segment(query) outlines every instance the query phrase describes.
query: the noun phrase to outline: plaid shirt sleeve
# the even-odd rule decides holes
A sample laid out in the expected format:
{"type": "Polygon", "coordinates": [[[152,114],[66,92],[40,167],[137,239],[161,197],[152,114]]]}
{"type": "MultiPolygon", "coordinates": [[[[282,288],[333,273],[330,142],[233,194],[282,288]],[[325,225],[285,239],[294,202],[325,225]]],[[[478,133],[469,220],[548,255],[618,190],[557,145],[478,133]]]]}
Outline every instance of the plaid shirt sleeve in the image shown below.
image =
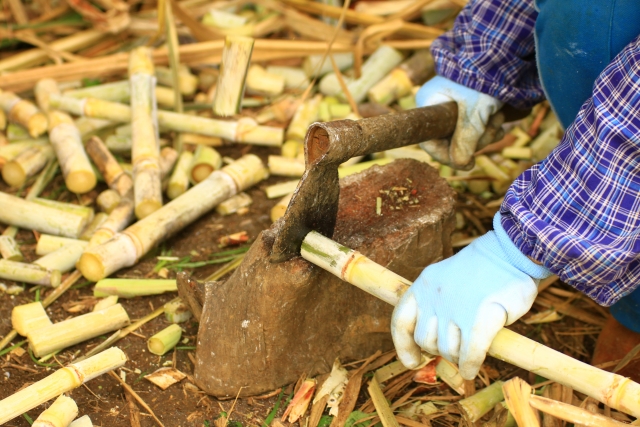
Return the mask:
{"type": "Polygon", "coordinates": [[[544,160],[523,173],[508,190],[501,208],[502,224],[512,240],[523,253],[542,263],[566,282],[606,307],[612,304],[638,287],[640,283],[640,35],[615,57],[595,81],[592,96],[584,103],[575,120],[567,130],[558,147],[544,160]]]}
{"type": "Polygon", "coordinates": [[[528,108],[543,100],[545,96],[538,75],[535,58],[534,26],[537,16],[533,0],[470,0],[457,17],[454,28],[435,40],[431,50],[435,60],[437,73],[458,83],[494,97],[517,108],[528,108]]]}

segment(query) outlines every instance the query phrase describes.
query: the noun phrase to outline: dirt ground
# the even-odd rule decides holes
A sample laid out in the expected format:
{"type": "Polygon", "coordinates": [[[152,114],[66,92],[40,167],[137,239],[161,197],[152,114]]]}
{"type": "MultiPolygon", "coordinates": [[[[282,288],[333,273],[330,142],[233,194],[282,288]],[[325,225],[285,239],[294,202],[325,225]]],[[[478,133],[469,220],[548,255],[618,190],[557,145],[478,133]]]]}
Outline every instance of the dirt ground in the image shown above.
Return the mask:
{"type": "MultiPolygon", "coordinates": [[[[230,410],[233,401],[220,401],[201,392],[187,378],[163,391],[142,377],[164,366],[171,365],[189,376],[193,371],[193,349],[198,326],[193,319],[180,325],[184,328],[183,340],[179,348],[161,357],[150,354],[146,348],[146,339],[168,325],[163,316],[159,316],[116,344],[127,354],[129,360],[125,366],[126,381],[144,400],[167,427],[204,426],[212,425],[221,412],[230,410]]],[[[248,191],[254,202],[244,216],[235,214],[223,217],[214,212],[208,213],[174,237],[164,243],[135,266],[118,272],[114,277],[159,277],[152,271],[157,262],[155,257],[163,251],[177,257],[191,255],[193,261],[208,259],[210,254],[222,251],[218,246],[217,239],[222,236],[245,230],[250,237],[249,245],[259,232],[270,225],[269,210],[278,201],[267,199],[263,190],[267,186],[290,178],[272,177],[248,191]]],[[[71,392],[78,405],[81,415],[89,415],[95,425],[116,427],[133,426],[131,419],[131,407],[120,384],[109,375],[104,375],[71,392]]],[[[514,326],[519,332],[584,361],[589,359],[599,328],[565,316],[561,321],[530,326],[518,321],[514,326]]],[[[39,366],[32,361],[28,353],[21,355],[11,353],[0,357],[0,399],[7,397],[23,387],[48,375],[59,363],[64,364],[85,353],[107,337],[103,336],[67,349],[48,362],[54,367],[39,366]]],[[[47,311],[54,322],[92,310],[92,284],[82,280],[50,307],[47,311]],[[85,307],[78,312],[69,313],[80,305],[85,307]]],[[[245,399],[238,401],[231,418],[245,426],[261,426],[277,400],[278,393],[270,397],[245,399]]],[[[36,294],[33,287],[27,286],[22,294],[11,296],[0,292],[0,337],[11,331],[10,313],[14,306],[34,301],[36,294]]],[[[166,295],[120,300],[132,320],[142,317],[177,295],[166,295]]],[[[266,162],[267,154],[277,154],[278,149],[244,146],[229,146],[218,149],[222,155],[236,158],[247,152],[257,154],[266,162]]],[[[517,374],[531,380],[528,373],[495,360],[488,360],[487,364],[496,375],[504,380],[517,374]]],[[[28,261],[35,259],[35,237],[31,231],[20,231],[17,238],[28,261]]],[[[57,200],[77,202],[77,197],[65,190],[58,191],[64,185],[59,174],[44,194],[51,196],[54,191],[57,200]]],[[[218,269],[220,265],[210,265],[191,270],[194,278],[203,279],[218,269]]],[[[157,425],[145,409],[140,409],[140,425],[144,427],[157,425]]],[[[14,427],[30,426],[26,417],[19,417],[5,425],[14,427]]],[[[469,201],[466,196],[460,198],[460,209],[470,209],[477,204],[477,200],[469,201]]],[[[48,403],[30,410],[27,415],[33,420],[47,407],[48,403]]],[[[482,218],[479,223],[486,228],[490,228],[490,219],[482,218]]],[[[103,182],[89,197],[94,197],[105,188],[103,182]]],[[[591,310],[589,302],[579,301],[574,304],[591,310]]],[[[430,389],[427,393],[440,393],[441,389],[430,389]]],[[[47,290],[41,289],[40,298],[46,296],[47,290]]],[[[449,425],[434,420],[432,425],[449,425]]],[[[169,278],[175,277],[176,271],[169,271],[169,278]]],[[[0,185],[2,191],[12,191],[0,185]]],[[[24,340],[19,336],[13,343],[24,340]]],[[[10,281],[0,281],[11,286],[10,281]]],[[[284,411],[281,406],[278,416],[284,411]]]]}

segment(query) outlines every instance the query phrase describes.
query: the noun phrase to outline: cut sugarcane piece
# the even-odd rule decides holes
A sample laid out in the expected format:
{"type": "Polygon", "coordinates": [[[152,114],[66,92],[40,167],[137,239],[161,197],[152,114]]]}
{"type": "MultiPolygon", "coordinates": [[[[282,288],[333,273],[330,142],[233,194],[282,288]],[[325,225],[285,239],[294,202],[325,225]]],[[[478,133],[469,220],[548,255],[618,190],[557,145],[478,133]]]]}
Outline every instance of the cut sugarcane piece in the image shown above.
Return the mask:
{"type": "MultiPolygon", "coordinates": [[[[47,79],[42,79],[37,82],[34,88],[34,93],[36,101],[37,106],[42,112],[46,113],[50,111],[49,100],[50,94],[61,94],[57,83],[54,79],[46,78],[47,79]]],[[[49,123],[50,129],[52,125],[49,123]]]]}
{"type": "Polygon", "coordinates": [[[120,203],[121,198],[120,194],[116,191],[112,189],[108,189],[103,191],[97,196],[96,200],[96,204],[100,210],[108,214],[120,203]]]}
{"type": "Polygon", "coordinates": [[[408,59],[401,64],[371,88],[368,92],[368,99],[379,104],[388,105],[398,99],[411,94],[413,86],[422,84],[427,81],[430,76],[434,74],[435,64],[433,58],[428,50],[418,50],[408,59]]]}
{"type": "Polygon", "coordinates": [[[0,192],[0,206],[11,206],[11,209],[0,209],[0,223],[14,226],[21,228],[38,231],[44,233],[76,238],[80,235],[88,222],[87,218],[72,212],[68,212],[0,192]]]}
{"type": "Polygon", "coordinates": [[[30,139],[19,141],[12,142],[6,145],[0,146],[0,165],[7,162],[12,160],[24,151],[30,148],[37,147],[49,146],[49,142],[47,138],[40,138],[38,139],[30,139]]]}
{"type": "MultiPolygon", "coordinates": [[[[193,75],[187,66],[181,65],[178,69],[178,89],[182,95],[191,96],[196,92],[198,84],[198,80],[197,76],[193,75]]],[[[156,67],[155,71],[155,75],[159,84],[173,88],[173,81],[171,69],[167,67],[156,67]]]]}
{"type": "Polygon", "coordinates": [[[35,355],[38,357],[60,350],[121,328],[130,322],[128,315],[124,308],[119,303],[103,310],[84,314],[79,316],[56,323],[50,326],[31,331],[26,335],[29,341],[29,345],[35,355]]]}
{"type": "MultiPolygon", "coordinates": [[[[497,334],[488,350],[489,355],[569,387],[617,410],[636,416],[640,415],[640,385],[622,376],[604,371],[579,361],[507,329],[502,328],[497,334]]],[[[304,239],[300,253],[304,258],[348,282],[392,305],[396,305],[411,283],[359,253],[341,245],[315,232],[310,232],[304,239]]]]}
{"type": "Polygon", "coordinates": [[[281,66],[277,66],[271,65],[266,68],[267,73],[280,76],[284,78],[285,86],[286,89],[291,89],[304,90],[311,83],[304,71],[300,68],[281,66]]]}
{"type": "Polygon", "coordinates": [[[461,411],[467,421],[473,423],[477,421],[496,406],[495,405],[504,400],[503,391],[502,392],[503,381],[495,381],[493,384],[458,402],[461,411]]]}
{"type": "Polygon", "coordinates": [[[281,183],[272,185],[267,187],[265,190],[267,198],[271,199],[281,197],[294,192],[298,185],[299,180],[294,180],[288,181],[281,183]]]}
{"type": "Polygon", "coordinates": [[[203,24],[223,29],[235,28],[240,27],[246,24],[248,19],[247,17],[224,11],[223,10],[211,9],[208,13],[204,15],[202,22],[203,24]]]}
{"type": "Polygon", "coordinates": [[[515,147],[507,147],[503,149],[501,153],[503,157],[513,159],[518,159],[527,160],[532,159],[533,155],[533,150],[529,147],[515,147]]]}
{"type": "Polygon", "coordinates": [[[241,210],[251,205],[253,200],[248,194],[242,192],[238,194],[219,204],[216,208],[216,212],[223,216],[232,214],[241,210]]]}
{"type": "Polygon", "coordinates": [[[22,152],[12,160],[6,163],[2,169],[2,177],[7,184],[13,187],[20,187],[24,185],[28,178],[33,176],[43,169],[47,162],[54,157],[54,152],[51,146],[44,146],[40,147],[31,147],[22,152]]]}
{"type": "Polygon", "coordinates": [[[93,427],[93,423],[88,415],[85,415],[75,420],[69,424],[69,427],[93,427]]]}
{"type": "Polygon", "coordinates": [[[223,142],[221,138],[217,137],[206,136],[192,133],[182,133],[181,135],[184,144],[188,144],[205,145],[213,147],[223,146],[223,142]]]}
{"type": "MultiPolygon", "coordinates": [[[[333,67],[330,58],[326,57],[322,54],[312,55],[305,58],[302,65],[302,69],[309,78],[316,77],[320,77],[328,73],[333,71],[333,67]]],[[[353,53],[332,53],[333,57],[337,65],[339,70],[343,71],[351,67],[354,60],[353,53]]]]}
{"type": "Polygon", "coordinates": [[[253,39],[248,37],[232,36],[227,36],[222,54],[219,76],[215,91],[213,102],[213,113],[218,116],[225,117],[231,116],[240,113],[242,101],[245,89],[245,84],[254,43],[253,39]]]}
{"type": "Polygon", "coordinates": [[[31,138],[27,129],[20,125],[13,123],[8,123],[6,127],[6,138],[10,141],[14,141],[25,140],[31,138]]]}
{"type": "Polygon", "coordinates": [[[301,103],[301,99],[293,96],[283,96],[260,112],[256,118],[256,121],[261,124],[272,120],[275,120],[281,122],[288,122],[293,116],[301,103]]]}
{"type": "Polygon", "coordinates": [[[127,80],[122,80],[83,88],[64,91],[62,95],[69,97],[81,99],[84,98],[95,98],[109,101],[122,102],[128,101],[130,97],[130,82],[127,80]]]}
{"type": "Polygon", "coordinates": [[[306,379],[301,385],[282,415],[281,419],[286,420],[288,416],[288,421],[291,423],[298,421],[305,413],[316,389],[317,384],[315,379],[306,379]]]}
{"type": "Polygon", "coordinates": [[[171,172],[178,158],[178,152],[171,147],[164,147],[160,152],[160,159],[159,159],[161,178],[164,180],[171,172]]]}
{"type": "Polygon", "coordinates": [[[188,320],[193,316],[191,312],[186,304],[180,300],[170,301],[164,305],[164,311],[165,317],[169,323],[182,323],[188,320]]]}
{"type": "Polygon", "coordinates": [[[131,298],[139,296],[155,295],[167,292],[177,292],[177,285],[175,279],[101,279],[95,284],[93,296],[98,297],[104,297],[114,295],[123,298],[131,298]]]}
{"type": "Polygon", "coordinates": [[[118,303],[118,298],[120,298],[116,295],[110,295],[108,296],[103,298],[98,301],[94,306],[92,310],[93,312],[103,310],[112,306],[118,303]]]}
{"type": "Polygon", "coordinates": [[[61,394],[51,405],[51,406],[41,413],[33,423],[31,427],[68,427],[69,425],[78,414],[78,408],[75,401],[69,397],[61,394]]]}
{"type": "Polygon", "coordinates": [[[562,128],[560,123],[556,122],[541,133],[530,143],[530,147],[533,153],[533,161],[537,162],[542,160],[547,157],[550,152],[559,144],[562,136],[562,128]]]}
{"type": "Polygon", "coordinates": [[[196,184],[207,178],[212,172],[221,168],[222,166],[222,157],[214,148],[202,145],[198,145],[193,155],[193,159],[190,168],[189,176],[191,183],[196,184]]]}
{"type": "Polygon", "coordinates": [[[36,245],[36,255],[43,256],[49,254],[56,251],[61,248],[67,245],[74,244],[82,244],[87,245],[87,242],[77,239],[63,237],[46,234],[41,234],[39,239],[36,245]]]}
{"type": "Polygon", "coordinates": [[[175,345],[179,342],[182,335],[182,329],[176,324],[172,324],[166,328],[152,336],[152,337],[148,339],[147,346],[150,352],[157,355],[163,355],[175,347],[175,345]]]}
{"type": "Polygon", "coordinates": [[[52,323],[40,301],[31,303],[17,306],[12,309],[11,316],[12,327],[21,335],[26,337],[29,332],[45,327],[50,326],[52,323]]]}
{"type": "Polygon", "coordinates": [[[322,100],[322,95],[317,95],[310,99],[309,99],[299,106],[290,123],[288,129],[287,127],[286,136],[287,140],[293,140],[303,142],[310,124],[318,120],[319,107],[322,100]]]}
{"type": "Polygon", "coordinates": [[[519,377],[515,377],[503,384],[503,393],[510,412],[513,414],[518,426],[525,427],[540,427],[538,416],[530,404],[530,398],[532,394],[532,387],[519,377]]]}
{"type": "Polygon", "coordinates": [[[254,95],[272,96],[276,96],[282,93],[285,87],[285,78],[280,75],[268,73],[264,68],[255,64],[250,66],[246,78],[246,83],[247,93],[254,95]]]}
{"type": "MultiPolygon", "coordinates": [[[[391,70],[401,62],[403,58],[401,53],[393,48],[384,45],[380,47],[367,59],[362,67],[361,77],[348,83],[347,88],[353,99],[357,103],[362,102],[366,97],[369,90],[384,77],[389,74],[391,70]]],[[[343,101],[347,101],[346,95],[340,90],[338,97],[343,101]]]]}
{"type": "Polygon", "coordinates": [[[48,124],[46,116],[32,103],[19,97],[15,94],[11,92],[0,92],[0,109],[4,110],[10,121],[20,125],[27,129],[30,136],[35,138],[46,132],[48,124]]]}
{"type": "Polygon", "coordinates": [[[213,172],[209,177],[192,188],[157,211],[134,224],[110,240],[98,246],[91,247],[86,250],[78,263],[78,268],[87,279],[97,281],[126,266],[133,265],[152,248],[225,200],[266,178],[268,174],[259,157],[252,155],[245,155],[233,163],[213,172]]]}
{"type": "Polygon", "coordinates": [[[74,121],[75,125],[80,133],[84,139],[90,137],[96,132],[114,125],[114,123],[108,120],[99,119],[95,118],[84,117],[80,117],[74,121]]]}
{"type": "Polygon", "coordinates": [[[383,158],[362,162],[338,167],[338,174],[340,179],[346,176],[360,172],[373,166],[381,166],[392,162],[394,159],[383,158]]]}
{"type": "Polygon", "coordinates": [[[268,165],[270,174],[279,176],[300,177],[304,174],[305,168],[304,160],[294,159],[274,155],[270,155],[268,158],[268,165]]]}
{"type": "Polygon", "coordinates": [[[86,149],[88,154],[96,165],[103,177],[105,181],[110,188],[116,190],[122,196],[128,193],[133,186],[133,182],[130,176],[124,170],[102,141],[97,137],[91,137],[86,143],[86,149]]]}
{"type": "Polygon", "coordinates": [[[97,182],[96,176],[85,151],[81,135],[70,116],[65,113],[58,111],[54,111],[49,114],[50,128],[49,137],[62,171],[65,180],[65,184],[70,191],[77,194],[82,194],[86,193],[94,188],[97,182]]]}
{"type": "Polygon", "coordinates": [[[279,200],[278,203],[270,210],[270,218],[272,222],[276,221],[284,215],[293,196],[293,192],[279,200]]]}
{"type": "Polygon", "coordinates": [[[98,212],[94,217],[92,221],[87,225],[80,236],[80,240],[88,242],[92,237],[97,230],[104,224],[109,217],[109,215],[103,212],[98,212]]]}
{"type": "MultiPolygon", "coordinates": [[[[173,200],[174,199],[186,192],[189,187],[189,173],[193,159],[193,153],[184,150],[179,157],[177,163],[169,180],[166,191],[168,197],[173,200]]],[[[183,138],[183,143],[185,142],[183,138]]]]}
{"type": "Polygon", "coordinates": [[[105,146],[112,152],[125,154],[130,153],[131,147],[131,136],[127,135],[109,135],[104,141],[105,146]]]}
{"type": "Polygon", "coordinates": [[[629,424],[623,423],[602,415],[588,411],[588,410],[533,394],[529,399],[529,403],[531,407],[545,413],[569,422],[577,426],[619,427],[628,426],[629,424]]]}
{"type": "Polygon", "coordinates": [[[118,347],[113,347],[83,361],[75,363],[63,368],[6,398],[0,401],[0,424],[3,424],[49,400],[66,392],[72,390],[93,379],[105,373],[124,365],[127,360],[126,355],[118,347]]]}
{"type": "Polygon", "coordinates": [[[134,204],[130,193],[122,197],[120,202],[116,208],[110,213],[105,221],[95,230],[90,238],[88,247],[96,246],[110,239],[133,222],[135,216],[134,213],[134,204]]]}
{"type": "Polygon", "coordinates": [[[304,156],[304,143],[294,140],[288,140],[282,145],[281,150],[281,156],[288,158],[296,158],[300,156],[304,156]]]}
{"type": "Polygon", "coordinates": [[[57,270],[63,273],[70,271],[74,268],[76,264],[87,245],[87,242],[82,241],[81,243],[73,243],[65,246],[34,261],[33,264],[49,270],[57,270]]]}
{"type": "Polygon", "coordinates": [[[160,208],[162,204],[162,191],[160,167],[158,133],[153,94],[155,89],[154,69],[149,48],[137,48],[130,53],[129,64],[129,77],[131,84],[131,94],[132,154],[134,193],[134,211],[138,219],[144,218],[160,208]]]}
{"type": "Polygon", "coordinates": [[[343,119],[348,117],[352,112],[351,107],[347,104],[329,104],[328,108],[331,119],[343,119]]]}
{"type": "Polygon", "coordinates": [[[21,262],[24,258],[16,241],[13,236],[2,235],[0,238],[0,254],[4,260],[14,261],[21,262]]]}
{"type": "Polygon", "coordinates": [[[266,146],[281,146],[284,138],[284,129],[278,127],[264,126],[260,126],[256,121],[249,117],[242,117],[237,121],[236,141],[257,145],[266,146]]]}
{"type": "Polygon", "coordinates": [[[55,287],[59,286],[61,279],[61,272],[57,270],[52,270],[46,269],[37,265],[0,259],[0,278],[20,282],[36,285],[55,287]]]}
{"type": "Polygon", "coordinates": [[[93,209],[89,207],[71,203],[61,202],[54,200],[47,199],[38,197],[35,197],[30,200],[38,205],[40,205],[59,210],[61,212],[66,212],[74,214],[83,218],[86,224],[91,222],[95,214],[93,209]]]}

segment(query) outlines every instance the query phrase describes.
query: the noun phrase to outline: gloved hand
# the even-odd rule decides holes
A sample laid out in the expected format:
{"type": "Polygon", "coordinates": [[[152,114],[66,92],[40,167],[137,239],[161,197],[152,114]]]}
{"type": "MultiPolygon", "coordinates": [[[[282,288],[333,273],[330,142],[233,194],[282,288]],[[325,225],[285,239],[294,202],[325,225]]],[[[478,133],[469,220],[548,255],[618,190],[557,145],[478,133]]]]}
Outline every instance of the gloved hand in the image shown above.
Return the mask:
{"type": "Polygon", "coordinates": [[[472,379],[477,375],[492,341],[502,327],[513,323],[530,309],[536,296],[538,281],[552,274],[548,269],[535,263],[528,258],[513,244],[500,224],[500,213],[494,217],[494,229],[478,239],[452,257],[427,267],[404,295],[395,309],[392,316],[391,331],[399,360],[408,368],[416,368],[421,360],[421,348],[434,355],[439,354],[454,363],[458,363],[461,376],[466,379],[472,379]]]}
{"type": "Polygon", "coordinates": [[[421,147],[426,151],[436,160],[457,169],[470,170],[474,165],[473,153],[500,138],[502,132],[501,127],[504,120],[502,113],[497,113],[504,103],[498,99],[461,85],[441,76],[436,76],[423,85],[416,95],[416,103],[418,107],[428,106],[453,101],[458,103],[458,116],[457,125],[451,140],[433,140],[422,143],[421,147]]]}

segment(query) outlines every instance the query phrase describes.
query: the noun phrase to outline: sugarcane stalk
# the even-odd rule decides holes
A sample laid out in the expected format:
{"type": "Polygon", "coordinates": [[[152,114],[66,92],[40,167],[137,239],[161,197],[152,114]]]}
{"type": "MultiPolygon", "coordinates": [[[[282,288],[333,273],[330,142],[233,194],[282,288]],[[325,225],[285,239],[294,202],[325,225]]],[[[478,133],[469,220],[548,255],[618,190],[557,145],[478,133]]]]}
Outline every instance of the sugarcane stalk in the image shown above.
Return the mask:
{"type": "Polygon", "coordinates": [[[222,166],[222,156],[214,149],[208,146],[198,145],[193,155],[193,159],[191,165],[190,164],[189,178],[192,184],[196,184],[207,178],[214,170],[219,170],[222,166]]]}
{"type": "Polygon", "coordinates": [[[304,174],[305,168],[304,160],[294,159],[274,155],[270,155],[268,158],[268,165],[270,174],[279,176],[300,177],[304,174]]]}
{"type": "Polygon", "coordinates": [[[70,191],[77,194],[83,194],[92,190],[98,181],[85,151],[80,132],[71,118],[65,113],[58,111],[49,112],[49,122],[50,126],[49,137],[62,171],[65,180],[65,184],[70,191]]]}
{"type": "Polygon", "coordinates": [[[246,85],[247,93],[254,95],[270,96],[274,97],[282,93],[285,87],[285,79],[283,76],[269,73],[262,67],[254,63],[248,70],[246,78],[246,85]]]}
{"type": "Polygon", "coordinates": [[[550,415],[569,422],[577,426],[578,424],[586,426],[601,427],[620,427],[630,425],[615,420],[611,418],[571,405],[543,397],[534,394],[530,396],[529,403],[533,408],[550,415]]]}
{"type": "Polygon", "coordinates": [[[76,263],[87,246],[87,242],[82,241],[78,243],[72,243],[64,246],[34,261],[33,264],[49,270],[56,270],[61,273],[65,273],[73,269],[76,263]]]}
{"type": "MultiPolygon", "coordinates": [[[[306,57],[302,65],[302,69],[309,78],[322,76],[333,71],[331,60],[326,56],[322,54],[314,54],[306,57]]],[[[332,53],[339,70],[343,71],[349,68],[353,65],[354,58],[353,53],[350,52],[346,53],[332,53]]]]}
{"type": "Polygon", "coordinates": [[[316,95],[299,106],[291,121],[288,128],[287,127],[286,136],[287,140],[293,140],[303,142],[310,124],[318,120],[319,107],[322,100],[322,95],[316,95]]]}
{"type": "Polygon", "coordinates": [[[61,394],[76,388],[85,383],[105,373],[124,365],[127,360],[126,355],[118,347],[113,347],[81,362],[74,363],[61,369],[29,386],[0,401],[0,425],[61,394]]]}
{"type": "Polygon", "coordinates": [[[254,43],[253,39],[248,37],[232,36],[226,36],[219,73],[213,101],[213,110],[214,114],[222,117],[232,116],[240,113],[241,107],[241,102],[244,94],[246,79],[254,43]]]}
{"type": "Polygon", "coordinates": [[[129,101],[131,92],[130,87],[130,82],[127,80],[113,82],[77,89],[64,91],[63,96],[80,99],[85,98],[94,98],[108,101],[119,102],[125,102],[129,101]]]}
{"type": "Polygon", "coordinates": [[[101,279],[95,284],[93,295],[96,297],[104,297],[113,295],[124,298],[131,298],[135,297],[161,294],[167,292],[177,292],[177,285],[175,279],[101,279]]]}
{"type": "Polygon", "coordinates": [[[12,327],[21,335],[26,337],[29,332],[45,327],[50,326],[52,323],[45,310],[41,302],[40,301],[16,306],[12,309],[11,318],[12,327]]]}
{"type": "Polygon", "coordinates": [[[71,239],[67,237],[53,236],[50,234],[41,234],[36,245],[36,255],[43,256],[52,253],[65,246],[73,244],[85,245],[86,247],[87,243],[83,240],[75,239],[71,239]]]}
{"type": "Polygon", "coordinates": [[[504,400],[502,389],[503,383],[502,381],[495,381],[493,384],[462,400],[457,403],[462,411],[467,421],[473,423],[477,421],[495,407],[495,405],[504,400]]]}
{"type": "Polygon", "coordinates": [[[172,349],[180,340],[182,333],[182,329],[176,324],[172,324],[154,335],[148,339],[147,346],[150,352],[157,355],[163,355],[172,349]]]}
{"type": "Polygon", "coordinates": [[[99,138],[94,136],[86,142],[86,148],[87,152],[97,167],[109,187],[117,192],[121,196],[125,196],[133,186],[133,182],[130,176],[124,171],[122,167],[104,144],[99,138]]]}
{"type": "Polygon", "coordinates": [[[32,427],[68,427],[69,425],[78,414],[78,408],[76,402],[71,398],[61,394],[51,405],[51,406],[41,413],[35,421],[33,422],[32,427]]]}
{"type": "MultiPolygon", "coordinates": [[[[198,83],[198,77],[192,74],[188,67],[181,65],[178,69],[178,89],[182,95],[190,96],[194,94],[197,89],[198,83]]],[[[155,75],[161,85],[167,86],[172,88],[174,87],[171,69],[163,66],[161,67],[156,67],[155,71],[155,75]]]]}
{"type": "Polygon", "coordinates": [[[15,141],[24,140],[32,138],[27,129],[19,124],[9,122],[6,127],[6,137],[8,141],[15,141]]]}
{"type": "Polygon", "coordinates": [[[109,215],[103,212],[99,212],[95,214],[93,219],[85,228],[80,236],[80,240],[88,242],[92,238],[94,234],[106,221],[109,217],[109,215]]]}
{"type": "Polygon", "coordinates": [[[118,329],[130,323],[128,314],[119,303],[100,311],[91,312],[53,324],[49,326],[31,331],[27,334],[29,345],[35,355],[38,357],[60,350],[87,340],[118,329]]]}
{"type": "Polygon", "coordinates": [[[121,198],[121,200],[117,207],[113,209],[104,222],[95,230],[90,238],[88,247],[91,247],[99,245],[105,242],[127,227],[128,225],[132,223],[135,217],[134,212],[134,204],[131,192],[130,192],[121,198]]]}
{"type": "MultiPolygon", "coordinates": [[[[169,180],[166,191],[168,197],[173,200],[185,192],[186,192],[189,186],[189,173],[190,167],[193,161],[193,153],[184,150],[179,157],[177,163],[169,180]]],[[[185,142],[183,138],[183,143],[185,142]]]]}
{"type": "Polygon", "coordinates": [[[168,146],[161,149],[160,154],[159,162],[161,178],[163,180],[168,177],[177,161],[178,157],[178,152],[173,148],[168,146]]]}
{"type": "MultiPolygon", "coordinates": [[[[507,329],[502,329],[495,337],[488,351],[489,355],[567,386],[615,409],[637,417],[640,413],[640,385],[622,376],[601,370],[556,351],[507,329]]],[[[337,276],[392,305],[396,305],[401,297],[412,283],[367,258],[361,254],[343,246],[315,232],[311,232],[305,238],[302,245],[301,254],[304,258],[337,276]]]]}
{"type": "Polygon", "coordinates": [[[83,138],[83,140],[91,136],[96,132],[103,129],[113,126],[114,122],[107,120],[85,117],[78,117],[74,122],[79,131],[83,138]]]}
{"type": "Polygon", "coordinates": [[[31,201],[0,192],[0,206],[11,206],[11,209],[0,209],[0,223],[6,224],[30,230],[36,230],[42,233],[58,235],[75,238],[79,236],[88,222],[87,218],[79,215],[73,212],[67,212],[31,201]]]}
{"type": "Polygon", "coordinates": [[[224,145],[223,144],[222,138],[216,137],[207,136],[191,133],[186,132],[181,134],[184,143],[200,145],[205,145],[215,147],[224,145]]]}
{"type": "Polygon", "coordinates": [[[27,179],[38,173],[44,168],[48,161],[54,157],[54,152],[51,146],[37,146],[26,149],[13,159],[5,164],[2,169],[2,177],[6,183],[13,187],[20,187],[24,185],[27,179]]]}
{"type": "Polygon", "coordinates": [[[0,254],[3,259],[11,261],[22,261],[24,258],[16,241],[13,236],[0,235],[0,254]]]}
{"type": "Polygon", "coordinates": [[[118,205],[121,199],[120,194],[116,191],[112,189],[108,189],[101,192],[96,199],[96,204],[100,210],[108,214],[118,205]]]}
{"type": "Polygon", "coordinates": [[[137,48],[130,54],[129,71],[131,86],[132,155],[133,173],[135,214],[138,219],[144,218],[162,206],[162,189],[160,172],[158,132],[153,93],[155,87],[154,68],[149,49],[145,48],[137,48]]]}
{"type": "Polygon", "coordinates": [[[247,207],[252,204],[252,199],[247,193],[242,192],[219,204],[216,208],[216,212],[223,216],[231,214],[237,212],[242,209],[247,207]]]}
{"type": "Polygon", "coordinates": [[[38,205],[49,207],[56,209],[62,212],[66,212],[74,214],[79,216],[84,219],[85,225],[91,222],[95,214],[93,209],[89,207],[76,204],[57,201],[38,197],[35,197],[30,200],[38,205]]]}
{"type": "Polygon", "coordinates": [[[223,201],[267,177],[267,172],[259,158],[254,155],[246,155],[233,163],[213,172],[209,177],[149,216],[144,218],[103,244],[87,249],[78,263],[78,267],[89,280],[97,281],[124,267],[133,265],[152,248],[199,217],[223,201]]]}
{"type": "Polygon", "coordinates": [[[32,103],[19,97],[11,92],[0,92],[0,109],[4,110],[10,121],[20,125],[27,129],[29,134],[34,138],[38,137],[47,131],[47,117],[32,103]]]}
{"type": "Polygon", "coordinates": [[[19,141],[15,141],[3,146],[0,146],[0,165],[5,164],[9,161],[13,160],[17,156],[24,151],[30,148],[37,147],[49,146],[49,142],[47,138],[40,138],[38,139],[34,139],[19,141]]]}
{"type": "Polygon", "coordinates": [[[238,142],[244,142],[250,144],[264,146],[281,146],[284,138],[284,129],[277,127],[265,126],[261,126],[253,119],[249,117],[242,117],[237,122],[236,135],[235,140],[238,142]]]}

